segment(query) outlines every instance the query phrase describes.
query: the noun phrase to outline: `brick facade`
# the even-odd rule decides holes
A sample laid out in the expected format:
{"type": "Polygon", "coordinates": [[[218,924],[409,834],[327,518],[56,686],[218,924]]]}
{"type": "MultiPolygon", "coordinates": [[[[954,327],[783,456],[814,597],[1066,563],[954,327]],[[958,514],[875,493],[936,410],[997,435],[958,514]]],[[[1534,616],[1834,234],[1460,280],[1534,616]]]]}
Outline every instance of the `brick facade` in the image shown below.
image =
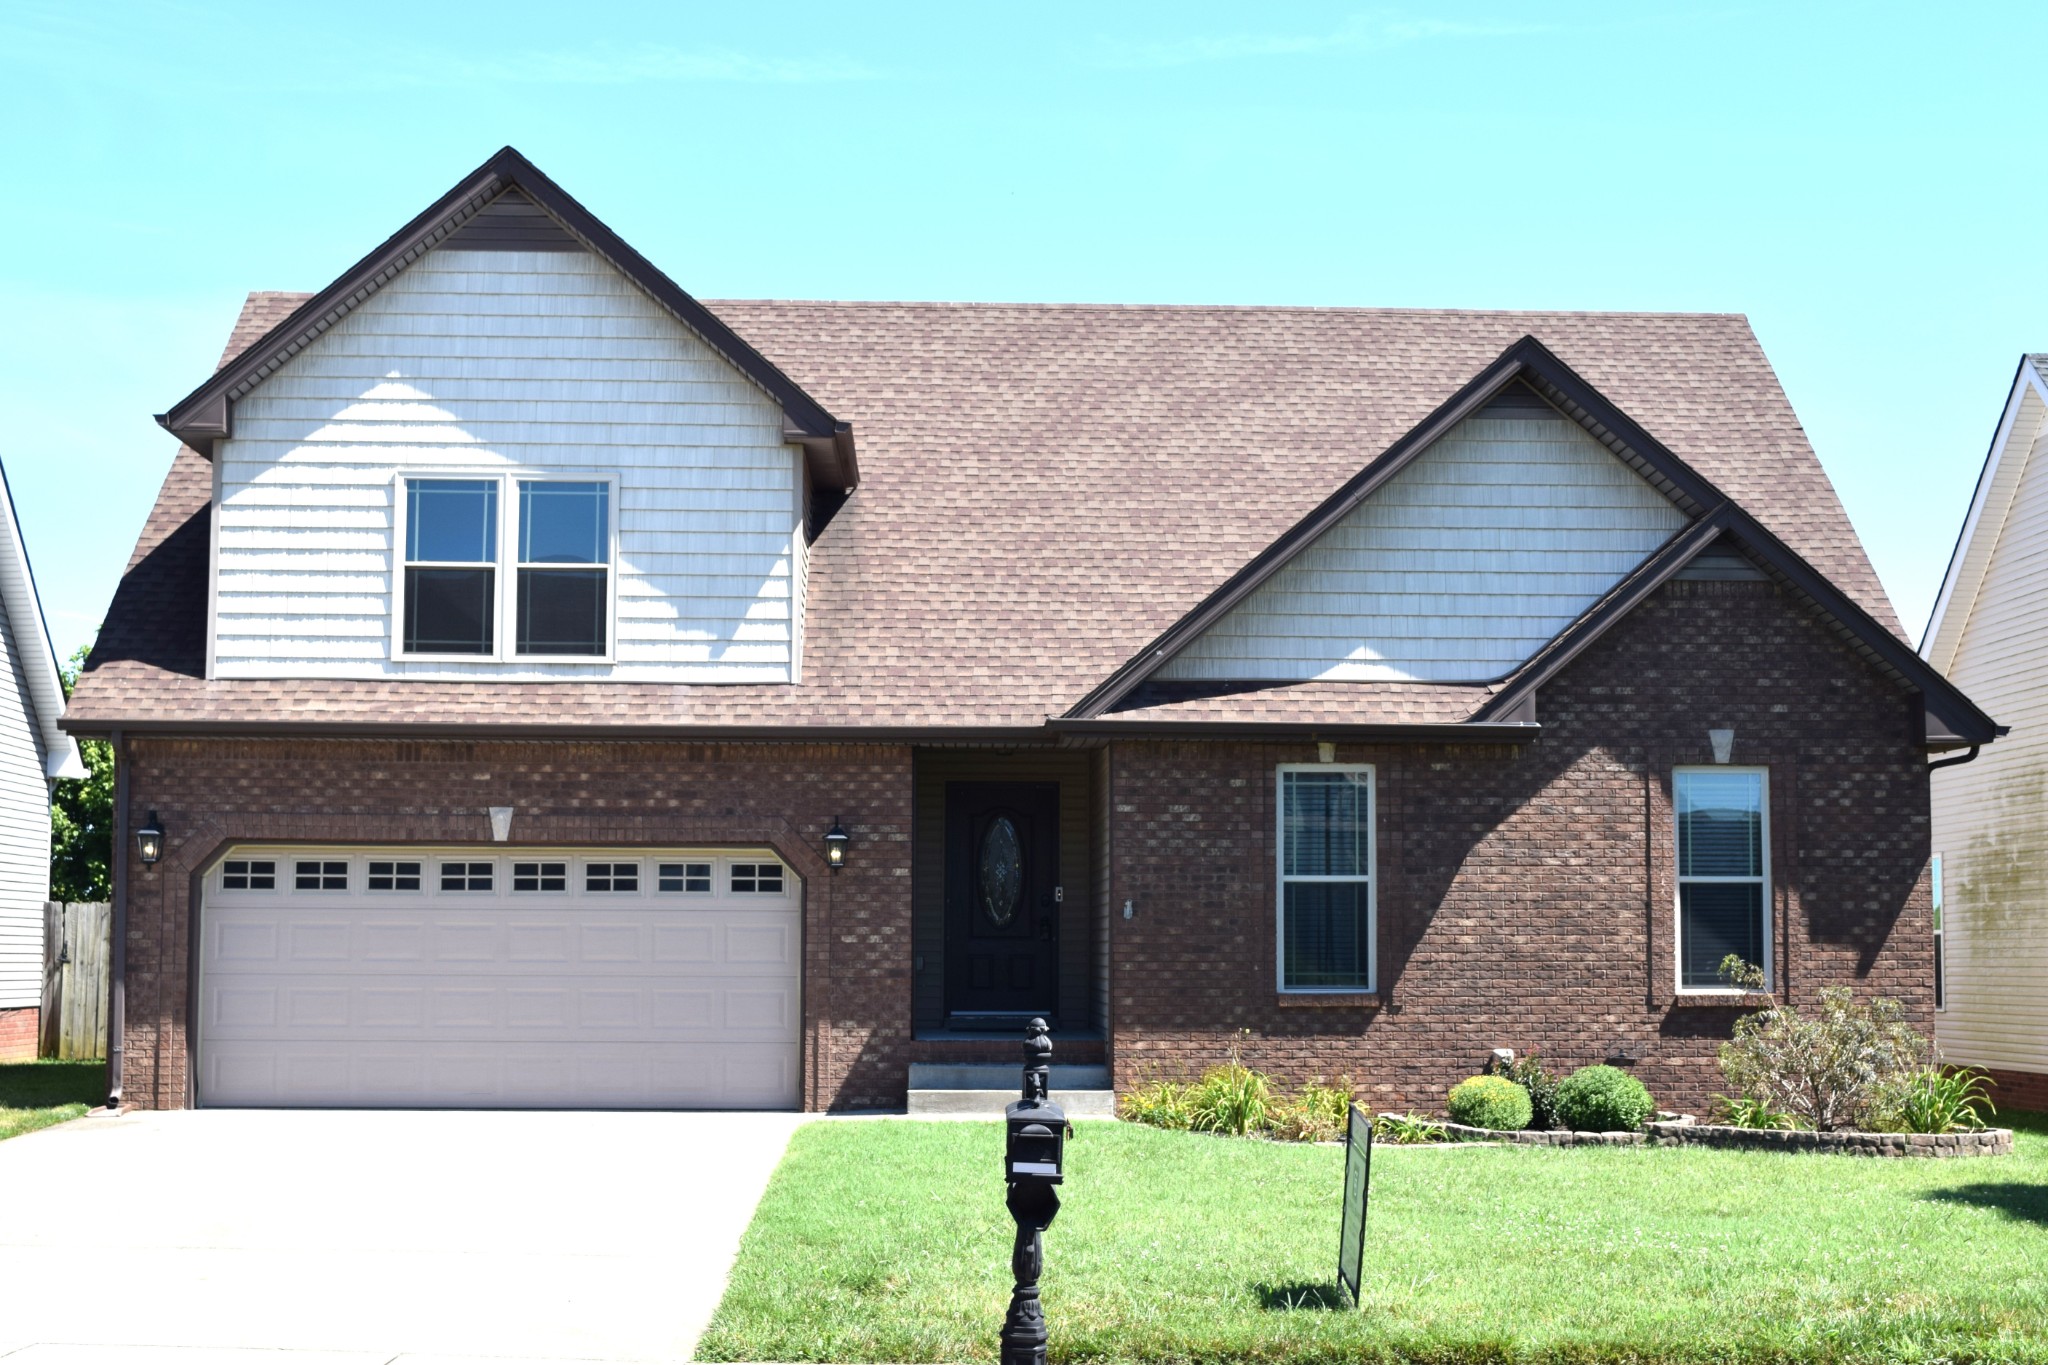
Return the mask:
{"type": "Polygon", "coordinates": [[[39,1046],[39,1007],[29,1007],[0,1009],[0,1063],[35,1060],[39,1046]]]}
{"type": "Polygon", "coordinates": [[[2011,1113],[2048,1114],[2048,1074],[1997,1068],[1985,1068],[1994,1084],[1989,1093],[2001,1116],[2011,1113]]]}
{"type": "Polygon", "coordinates": [[[514,806],[513,843],[589,845],[766,844],[804,879],[803,1098],[807,1108],[859,1109],[902,1105],[909,1038],[910,750],[901,746],[154,738],[130,738],[131,817],[157,811],[167,831],[167,853],[154,868],[131,867],[124,1102],[142,1108],[178,1108],[192,1101],[187,1071],[193,905],[198,874],[226,845],[244,841],[366,843],[487,842],[489,806],[514,806]],[[855,836],[857,855],[836,875],[825,868],[819,848],[836,817],[855,836]]]}
{"type": "MultiPolygon", "coordinates": [[[[1900,999],[1923,1030],[1931,1024],[1927,779],[1908,697],[1805,609],[1766,582],[1670,583],[1542,690],[1540,735],[1526,745],[1339,745],[1337,761],[1375,766],[1379,996],[1302,1000],[1275,987],[1275,767],[1318,760],[1314,743],[1116,741],[1094,782],[1106,789],[1105,906],[1133,902],[1134,918],[1109,915],[1109,1060],[1120,1088],[1151,1074],[1195,1072],[1239,1042],[1248,1061],[1290,1080],[1349,1073],[1376,1107],[1440,1109],[1444,1091],[1503,1046],[1539,1051],[1559,1070],[1625,1054],[1662,1103],[1698,1111],[1721,1086],[1714,1053],[1739,1011],[1676,996],[1671,767],[1709,763],[1708,728],[1733,728],[1736,764],[1769,766],[1775,989],[1797,1002],[1836,981],[1900,999]]],[[[198,871],[235,842],[479,842],[488,837],[487,807],[513,805],[515,844],[769,844],[805,879],[804,1105],[838,1109],[900,1106],[911,1059],[912,754],[908,746],[157,737],[129,740],[132,816],[158,811],[170,835],[163,863],[134,871],[128,938],[127,1102],[173,1108],[191,1101],[187,1071],[191,914],[198,871]],[[820,838],[837,817],[855,834],[855,857],[835,876],[821,865],[820,838]]]]}
{"type": "Polygon", "coordinates": [[[1188,1074],[1222,1058],[1236,1039],[1247,1061],[1291,1080],[1348,1073],[1376,1107],[1440,1109],[1446,1087],[1484,1067],[1492,1048],[1538,1049],[1558,1071],[1625,1054],[1662,1103],[1697,1110],[1722,1086],[1714,1055],[1739,1011],[1679,999],[1674,982],[1675,892],[1670,776],[1673,765],[1710,763],[1709,728],[1735,729],[1734,763],[1768,766],[1776,989],[1798,1003],[1837,981],[1902,1000],[1914,1024],[1931,1032],[1928,783],[1908,697],[1814,617],[1767,582],[1671,582],[1542,689],[1540,738],[1521,746],[1339,745],[1336,761],[1376,767],[1379,998],[1330,1001],[1281,996],[1275,985],[1276,765],[1318,761],[1314,744],[1119,743],[1111,764],[1112,903],[1134,902],[1133,919],[1112,918],[1112,1065],[1120,1088],[1151,1074],[1188,1074]]]}

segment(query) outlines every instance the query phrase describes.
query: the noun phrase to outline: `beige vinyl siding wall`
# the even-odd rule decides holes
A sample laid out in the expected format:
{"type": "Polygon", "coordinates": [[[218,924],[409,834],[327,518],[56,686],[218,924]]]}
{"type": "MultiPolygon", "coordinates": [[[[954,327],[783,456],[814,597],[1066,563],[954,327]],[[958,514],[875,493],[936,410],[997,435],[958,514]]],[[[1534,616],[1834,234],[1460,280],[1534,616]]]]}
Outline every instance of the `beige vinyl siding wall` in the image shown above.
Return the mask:
{"type": "Polygon", "coordinates": [[[1461,423],[1166,665],[1159,677],[1184,680],[1370,680],[1481,681],[1501,677],[1553,637],[1686,523],[1683,513],[1575,424],[1558,417],[1479,417],[1461,423]]]}
{"type": "Polygon", "coordinates": [[[430,252],[235,404],[233,439],[221,443],[214,672],[219,677],[564,677],[717,682],[791,680],[797,551],[802,542],[798,453],[782,441],[782,411],[771,399],[600,258],[586,253],[440,250],[430,252]],[[618,476],[616,663],[412,662],[395,659],[392,609],[400,547],[394,543],[395,475],[401,471],[618,476]]]}
{"type": "Polygon", "coordinates": [[[0,1008],[31,1007],[40,1003],[44,906],[48,898],[50,837],[49,794],[14,623],[0,607],[0,646],[5,652],[5,667],[0,669],[0,1008]]]}
{"type": "Polygon", "coordinates": [[[1974,762],[1933,773],[1934,848],[1943,858],[1946,1009],[1937,1016],[1937,1037],[1950,1062],[2048,1073],[2048,671],[2048,432],[2034,419],[2006,449],[2002,461],[2013,462],[2009,501],[2002,491],[1980,518],[1975,540],[1988,540],[1980,586],[1971,601],[1952,601],[1943,632],[1955,638],[1949,677],[2012,734],[1985,748],[1974,762]]]}

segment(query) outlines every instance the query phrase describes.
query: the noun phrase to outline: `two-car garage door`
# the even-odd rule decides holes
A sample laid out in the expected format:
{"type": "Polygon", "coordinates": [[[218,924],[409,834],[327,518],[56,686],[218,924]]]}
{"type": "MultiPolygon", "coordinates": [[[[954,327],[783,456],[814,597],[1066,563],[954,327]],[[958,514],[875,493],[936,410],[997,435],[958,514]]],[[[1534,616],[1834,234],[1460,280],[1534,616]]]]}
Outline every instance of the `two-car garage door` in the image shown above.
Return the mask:
{"type": "Polygon", "coordinates": [[[198,1100],[207,1105],[534,1108],[793,1108],[798,1105],[800,886],[773,855],[759,850],[519,850],[474,849],[242,849],[229,853],[206,877],[200,932],[198,1100]]]}

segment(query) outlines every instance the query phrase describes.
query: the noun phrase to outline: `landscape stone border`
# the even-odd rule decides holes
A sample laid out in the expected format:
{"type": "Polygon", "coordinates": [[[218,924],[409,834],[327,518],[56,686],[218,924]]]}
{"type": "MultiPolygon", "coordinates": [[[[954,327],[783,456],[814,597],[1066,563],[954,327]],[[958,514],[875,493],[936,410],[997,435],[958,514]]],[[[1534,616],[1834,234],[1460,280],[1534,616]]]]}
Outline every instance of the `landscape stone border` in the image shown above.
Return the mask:
{"type": "Polygon", "coordinates": [[[1495,1131],[1442,1121],[1436,1122],[1450,1142],[1485,1142],[1541,1147],[1679,1145],[1740,1149],[1823,1152],[1888,1158],[1938,1158],[2009,1155],[2013,1152],[2013,1130],[1997,1128],[1977,1132],[1926,1134],[1768,1130],[1698,1123],[1690,1115],[1649,1123],[1643,1130],[1610,1132],[1550,1131],[1495,1131]]]}
{"type": "Polygon", "coordinates": [[[2014,1149],[2012,1129],[1994,1128],[1976,1132],[1937,1134],[1876,1133],[1852,1131],[1824,1132],[1755,1129],[1677,1121],[1651,1123],[1647,1127],[1653,1145],[1684,1145],[1790,1151],[1814,1151],[1885,1158],[1939,1158],[2010,1155],[2014,1149]]]}
{"type": "Polygon", "coordinates": [[[1563,1130],[1537,1131],[1496,1131],[1453,1123],[1432,1121],[1454,1142],[1497,1142],[1515,1145],[1557,1147],[1582,1146],[1627,1146],[1644,1145],[1648,1140],[1647,1133],[1640,1131],[1590,1132],[1563,1130]]]}

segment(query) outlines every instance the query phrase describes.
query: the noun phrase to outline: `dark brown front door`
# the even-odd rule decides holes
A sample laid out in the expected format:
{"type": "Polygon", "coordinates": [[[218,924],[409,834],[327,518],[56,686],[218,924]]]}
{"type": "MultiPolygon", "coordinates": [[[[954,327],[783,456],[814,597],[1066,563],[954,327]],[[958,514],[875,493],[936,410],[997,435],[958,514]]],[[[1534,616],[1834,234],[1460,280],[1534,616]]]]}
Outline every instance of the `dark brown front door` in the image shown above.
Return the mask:
{"type": "Polygon", "coordinates": [[[1020,1017],[1040,1014],[1051,1020],[1056,1007],[1060,893],[1058,885],[1058,785],[1053,783],[956,782],[947,784],[946,975],[948,1021],[956,1027],[1009,1027],[1020,1017]]]}

